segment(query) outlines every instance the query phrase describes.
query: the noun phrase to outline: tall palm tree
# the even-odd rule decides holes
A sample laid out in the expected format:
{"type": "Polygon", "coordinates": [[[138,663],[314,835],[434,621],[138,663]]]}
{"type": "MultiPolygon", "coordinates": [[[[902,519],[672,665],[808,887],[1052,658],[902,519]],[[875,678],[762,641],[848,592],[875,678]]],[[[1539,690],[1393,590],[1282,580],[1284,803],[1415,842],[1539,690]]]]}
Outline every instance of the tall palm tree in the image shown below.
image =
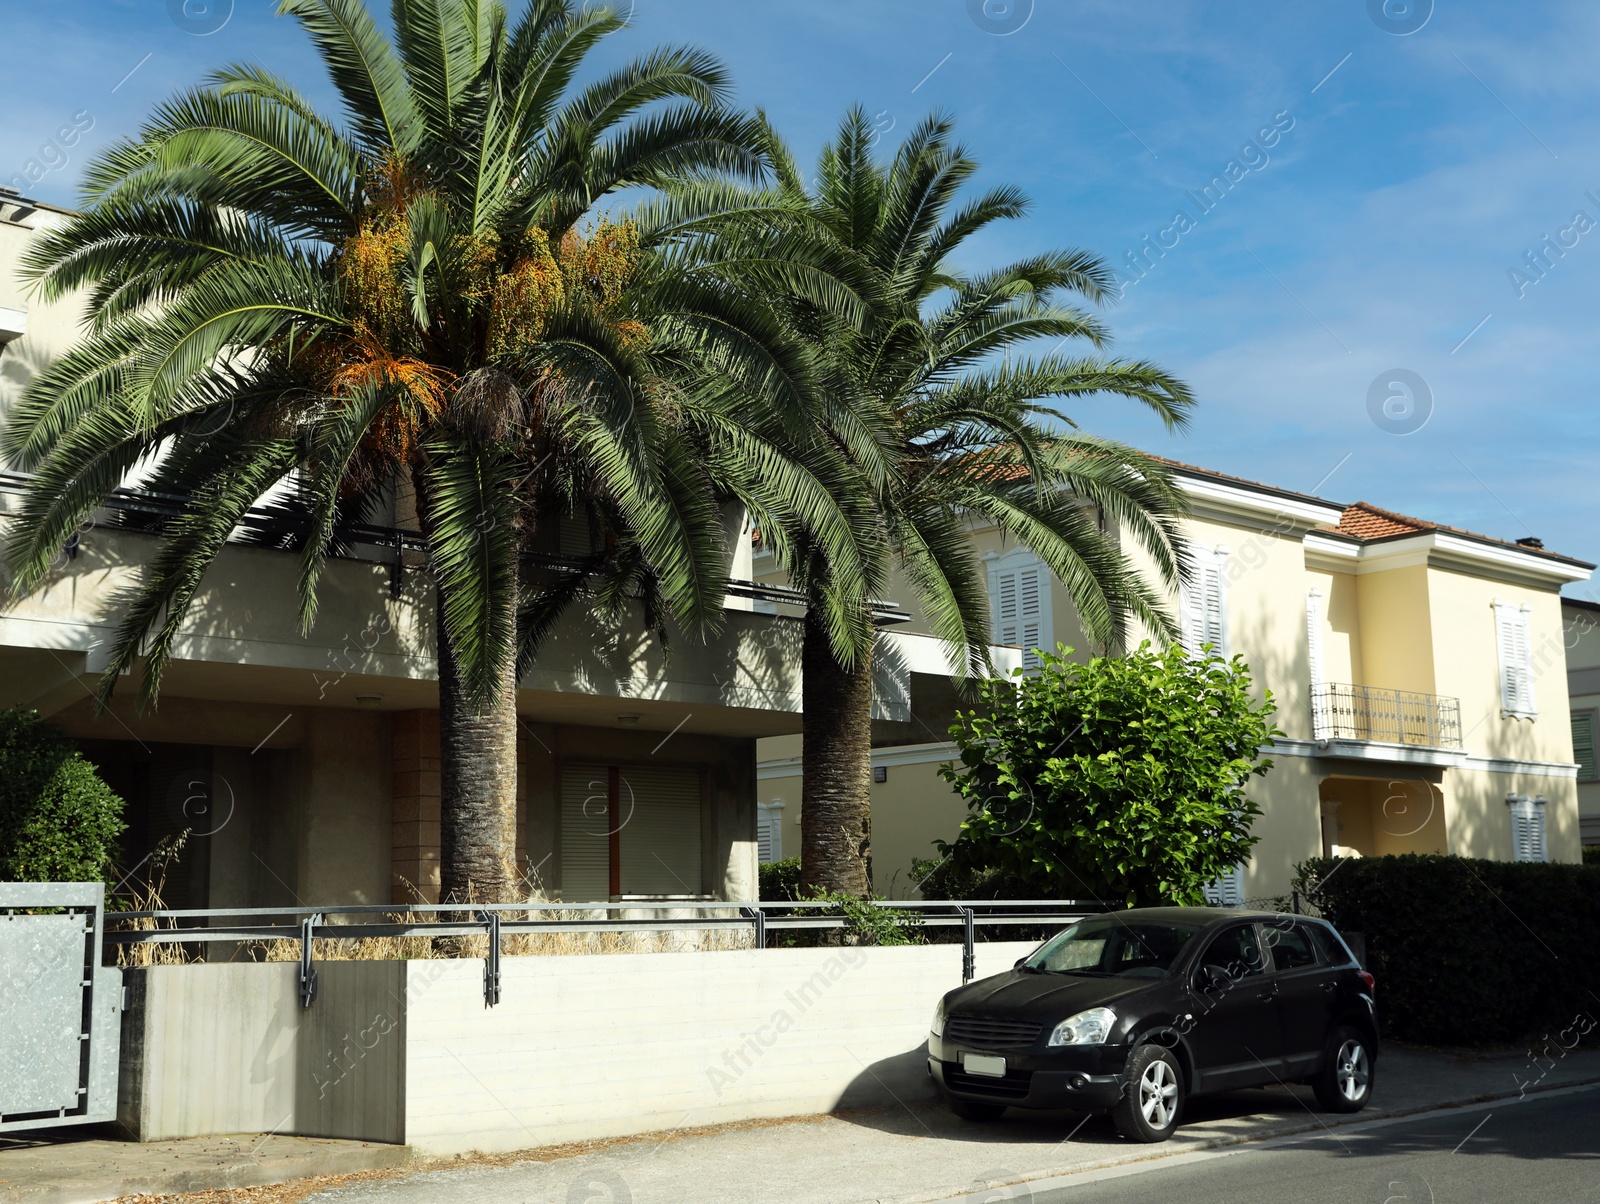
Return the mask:
{"type": "MultiPolygon", "coordinates": [[[[359,0],[280,0],[313,39],[344,105],[339,120],[320,113],[285,81],[255,66],[233,66],[158,108],[137,137],[112,147],[88,169],[85,211],[36,245],[29,266],[45,296],[88,289],[90,335],[30,384],[4,433],[0,454],[35,476],[6,551],[20,590],[37,584],[65,537],[141,464],[150,487],[189,498],[127,599],[100,695],[104,703],[124,668],[141,665],[143,702],[151,705],[196,588],[248,508],[288,480],[306,516],[299,581],[299,616],[308,631],[317,616],[317,585],[343,522],[390,503],[420,534],[435,589],[442,746],[442,891],[444,898],[514,899],[515,694],[518,677],[557,613],[590,583],[616,607],[642,596],[650,622],[669,614],[698,630],[716,624],[726,572],[714,464],[772,448],[733,444],[734,401],[755,432],[796,427],[806,404],[806,356],[704,262],[705,245],[597,208],[620,189],[761,172],[759,127],[726,108],[723,68],[695,49],[660,48],[580,87],[573,82],[593,47],[625,22],[612,10],[536,0],[514,21],[494,0],[393,0],[391,37],[359,0]],[[601,550],[564,573],[533,554],[563,512],[588,515],[601,550]]],[[[824,517],[809,529],[837,552],[849,533],[824,517]]],[[[828,510],[829,490],[813,490],[796,504],[828,510]]]]}
{"type": "MultiPolygon", "coordinates": [[[[1176,633],[1160,598],[1183,571],[1177,519],[1185,504],[1162,463],[1130,447],[1080,433],[1064,405],[1109,395],[1145,404],[1171,429],[1183,426],[1193,398],[1184,384],[1152,363],[1098,355],[1110,337],[1102,321],[1071,301],[1105,302],[1113,276],[1101,260],[1083,251],[1046,252],[985,273],[962,272],[959,263],[981,230],[1024,215],[1028,202],[1015,188],[998,188],[957,204],[978,165],[953,141],[950,121],[935,116],[917,126],[888,162],[873,156],[877,134],[864,110],[852,109],[822,153],[810,185],[783,144],[768,129],[766,152],[775,164],[776,185],[753,189],[710,185],[698,199],[708,229],[761,222],[794,260],[828,271],[839,287],[790,298],[790,321],[816,349],[847,413],[880,441],[863,479],[873,489],[880,556],[859,563],[893,563],[964,674],[990,671],[987,581],[970,536],[973,520],[986,520],[1034,551],[1066,585],[1090,636],[1114,643],[1133,618],[1166,637],[1176,633]],[[1160,582],[1146,581],[1105,521],[1146,552],[1160,582]],[[1090,345],[1089,355],[1057,354],[1072,341],[1090,345]]],[[[777,547],[788,574],[810,597],[804,642],[803,884],[861,894],[869,889],[872,638],[868,614],[853,626],[863,637],[846,657],[825,618],[851,595],[837,591],[836,565],[802,532],[777,547]]],[[[847,451],[859,463],[859,439],[847,451]]]]}

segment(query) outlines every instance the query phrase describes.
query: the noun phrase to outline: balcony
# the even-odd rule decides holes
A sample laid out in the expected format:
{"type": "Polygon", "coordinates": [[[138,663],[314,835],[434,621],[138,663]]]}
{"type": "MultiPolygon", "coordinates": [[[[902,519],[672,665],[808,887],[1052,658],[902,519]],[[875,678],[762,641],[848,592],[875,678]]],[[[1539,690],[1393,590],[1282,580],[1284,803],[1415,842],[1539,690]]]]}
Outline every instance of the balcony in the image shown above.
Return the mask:
{"type": "Polygon", "coordinates": [[[1312,689],[1313,732],[1318,743],[1328,746],[1329,755],[1354,755],[1369,759],[1434,760],[1432,753],[1454,753],[1463,748],[1459,699],[1428,694],[1344,683],[1329,683],[1312,689]],[[1380,746],[1389,746],[1396,755],[1383,755],[1380,746]],[[1424,756],[1404,755],[1412,749],[1424,756]]]}

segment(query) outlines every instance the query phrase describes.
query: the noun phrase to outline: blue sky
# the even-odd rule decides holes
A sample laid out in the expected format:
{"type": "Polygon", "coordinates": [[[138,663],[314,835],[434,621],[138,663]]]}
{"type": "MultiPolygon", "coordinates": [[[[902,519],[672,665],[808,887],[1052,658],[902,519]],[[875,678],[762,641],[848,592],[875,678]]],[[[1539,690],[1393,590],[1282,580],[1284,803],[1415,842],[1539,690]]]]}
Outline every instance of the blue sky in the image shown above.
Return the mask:
{"type": "MultiPolygon", "coordinates": [[[[1154,358],[1189,380],[1201,401],[1191,431],[1169,437],[1152,418],[1109,399],[1076,412],[1083,426],[1175,458],[1347,502],[1359,500],[1506,538],[1538,534],[1551,549],[1599,562],[1595,317],[1600,294],[1600,91],[1600,6],[1589,0],[1511,6],[1494,0],[1148,0],[804,0],[636,0],[635,26],[600,50],[606,65],[665,40],[713,49],[731,67],[741,103],[763,106],[808,159],[854,101],[876,114],[888,146],[929,110],[949,111],[989,183],[1013,182],[1034,197],[1033,215],[973,244],[970,268],[1058,246],[1086,246],[1122,269],[1130,251],[1169,244],[1107,313],[1118,354],[1154,358]],[[1191,196],[1232,164],[1233,181],[1205,212],[1191,196]],[[1385,387],[1393,379],[1423,382],[1420,391],[1385,387]]],[[[331,100],[307,41],[264,0],[101,0],[69,6],[8,6],[0,178],[43,200],[70,205],[86,158],[113,138],[132,132],[151,105],[225,61],[256,59],[331,100]]]]}

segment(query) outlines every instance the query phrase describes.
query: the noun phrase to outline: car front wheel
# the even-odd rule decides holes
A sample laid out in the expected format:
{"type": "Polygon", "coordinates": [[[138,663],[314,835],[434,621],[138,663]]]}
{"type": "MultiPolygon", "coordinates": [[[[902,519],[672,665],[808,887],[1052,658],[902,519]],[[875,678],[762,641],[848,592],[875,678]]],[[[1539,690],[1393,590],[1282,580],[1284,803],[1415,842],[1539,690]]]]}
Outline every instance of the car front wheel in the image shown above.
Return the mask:
{"type": "Polygon", "coordinates": [[[1320,1106],[1329,1111],[1348,1113],[1361,1110],[1369,1101],[1373,1085],[1374,1069],[1373,1053],[1368,1038],[1353,1028],[1339,1026],[1330,1036],[1322,1070],[1312,1082],[1320,1106]]]}
{"type": "Polygon", "coordinates": [[[1136,1050],[1130,1062],[1126,1086],[1122,1097],[1110,1112],[1122,1135],[1132,1141],[1152,1143],[1166,1140],[1176,1128],[1183,1101],[1183,1086],[1180,1068],[1170,1051],[1158,1045],[1143,1045],[1136,1050]]]}

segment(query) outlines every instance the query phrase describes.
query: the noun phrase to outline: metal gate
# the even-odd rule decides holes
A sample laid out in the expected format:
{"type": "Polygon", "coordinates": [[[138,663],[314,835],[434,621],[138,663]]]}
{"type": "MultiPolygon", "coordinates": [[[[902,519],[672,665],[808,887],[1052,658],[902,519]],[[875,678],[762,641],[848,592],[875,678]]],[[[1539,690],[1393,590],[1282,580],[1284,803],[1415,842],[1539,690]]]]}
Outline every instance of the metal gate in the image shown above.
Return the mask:
{"type": "Polygon", "coordinates": [[[0,1131],[107,1121],[116,1119],[122,985],[120,969],[101,967],[104,886],[100,883],[0,883],[0,1131]]]}

